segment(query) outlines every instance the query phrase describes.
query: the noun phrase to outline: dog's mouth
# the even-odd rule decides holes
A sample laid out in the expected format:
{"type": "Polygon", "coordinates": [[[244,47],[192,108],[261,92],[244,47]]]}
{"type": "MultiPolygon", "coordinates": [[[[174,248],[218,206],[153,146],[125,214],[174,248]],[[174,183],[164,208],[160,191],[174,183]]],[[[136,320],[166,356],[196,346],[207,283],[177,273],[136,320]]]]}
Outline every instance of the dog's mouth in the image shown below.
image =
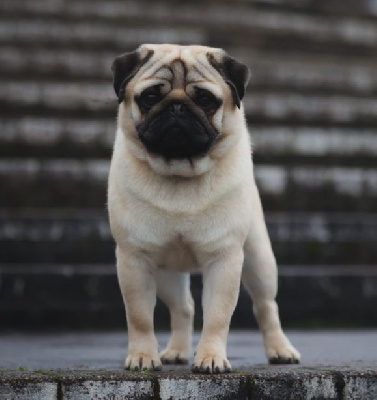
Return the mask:
{"type": "Polygon", "coordinates": [[[173,126],[173,127],[162,134],[161,142],[161,146],[176,147],[184,146],[189,144],[190,142],[189,138],[187,134],[184,129],[183,129],[179,126],[173,126]]]}
{"type": "Polygon", "coordinates": [[[191,159],[203,156],[207,153],[214,143],[218,135],[217,131],[210,129],[197,118],[193,115],[188,113],[178,116],[173,116],[169,113],[165,111],[158,115],[146,125],[140,125],[137,129],[139,138],[147,150],[155,155],[159,155],[167,159],[191,159]]]}

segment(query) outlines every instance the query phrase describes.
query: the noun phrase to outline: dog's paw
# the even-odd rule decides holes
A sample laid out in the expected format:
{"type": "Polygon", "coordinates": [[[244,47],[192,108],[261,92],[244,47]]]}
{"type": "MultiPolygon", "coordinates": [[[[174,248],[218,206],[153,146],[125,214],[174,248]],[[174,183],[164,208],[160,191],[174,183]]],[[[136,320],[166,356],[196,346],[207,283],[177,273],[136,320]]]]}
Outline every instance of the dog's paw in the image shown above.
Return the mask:
{"type": "Polygon", "coordinates": [[[211,374],[226,373],[231,372],[232,368],[228,360],[224,357],[211,354],[207,354],[203,355],[195,355],[194,363],[191,370],[195,373],[204,373],[211,374]]]}
{"type": "Polygon", "coordinates": [[[190,358],[189,351],[187,351],[180,349],[168,348],[166,349],[160,353],[160,357],[163,364],[187,364],[190,358]]]}
{"type": "Polygon", "coordinates": [[[125,369],[132,371],[154,370],[157,371],[162,369],[161,359],[157,356],[152,356],[148,354],[141,353],[137,353],[132,355],[128,355],[125,362],[125,369]]]}
{"type": "Polygon", "coordinates": [[[300,353],[295,349],[287,338],[282,332],[278,334],[265,337],[266,354],[270,364],[298,364],[300,360],[300,353]]]}

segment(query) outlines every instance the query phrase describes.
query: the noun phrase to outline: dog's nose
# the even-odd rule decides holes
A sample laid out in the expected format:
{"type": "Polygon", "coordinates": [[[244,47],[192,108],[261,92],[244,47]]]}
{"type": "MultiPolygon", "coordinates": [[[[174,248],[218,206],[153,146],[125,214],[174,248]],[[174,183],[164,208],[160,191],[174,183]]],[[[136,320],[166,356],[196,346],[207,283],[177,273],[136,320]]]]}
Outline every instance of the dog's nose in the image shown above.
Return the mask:
{"type": "Polygon", "coordinates": [[[186,107],[184,104],[180,103],[174,103],[170,105],[169,110],[172,114],[177,115],[182,113],[186,107]]]}

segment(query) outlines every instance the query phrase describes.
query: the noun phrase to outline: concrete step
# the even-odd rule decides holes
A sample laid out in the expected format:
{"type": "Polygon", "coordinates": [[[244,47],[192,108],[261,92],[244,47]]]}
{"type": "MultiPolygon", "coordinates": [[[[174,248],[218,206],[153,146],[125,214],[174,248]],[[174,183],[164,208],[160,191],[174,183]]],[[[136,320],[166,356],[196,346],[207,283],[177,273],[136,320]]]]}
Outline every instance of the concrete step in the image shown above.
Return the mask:
{"type": "MultiPolygon", "coordinates": [[[[93,117],[94,112],[97,117],[116,117],[117,105],[110,78],[108,83],[67,82],[5,81],[0,81],[0,107],[9,115],[18,115],[22,113],[28,115],[44,115],[87,117],[93,117]]],[[[308,95],[289,92],[254,91],[254,94],[246,94],[244,102],[246,114],[254,123],[264,121],[294,124],[336,124],[357,126],[375,126],[377,119],[377,100],[373,97],[360,97],[333,95],[329,96],[319,95],[308,95]]]]}
{"type": "MultiPolygon", "coordinates": [[[[377,14],[377,9],[374,0],[367,0],[362,2],[351,0],[344,1],[342,0],[331,0],[324,2],[319,2],[315,0],[311,0],[303,2],[298,2],[295,0],[251,0],[266,7],[272,7],[281,10],[297,10],[309,12],[309,11],[315,14],[339,15],[350,16],[375,17],[377,14]]],[[[249,0],[238,0],[246,2],[249,0]]]]}
{"type": "MultiPolygon", "coordinates": [[[[34,209],[0,209],[0,240],[20,240],[36,242],[38,241],[59,242],[67,240],[87,240],[91,238],[102,240],[109,240],[111,236],[106,209],[72,209],[36,208],[34,209]]],[[[377,234],[377,213],[340,213],[278,212],[266,212],[265,217],[272,240],[287,242],[302,242],[306,241],[331,242],[345,242],[352,241],[369,242],[373,240],[377,234]]]]}
{"type": "MultiPolygon", "coordinates": [[[[234,0],[232,4],[240,6],[252,6],[264,10],[272,10],[286,12],[298,11],[306,13],[313,13],[316,15],[332,15],[335,13],[342,16],[361,17],[363,18],[368,17],[373,20],[377,13],[376,8],[374,4],[374,0],[366,0],[361,3],[357,1],[351,0],[344,1],[340,0],[331,0],[324,2],[319,2],[315,0],[310,0],[303,2],[297,2],[297,0],[234,0]]],[[[32,5],[26,1],[25,14],[30,16],[30,13],[43,7],[43,11],[47,16],[50,10],[54,14],[58,11],[65,12],[60,0],[53,0],[49,2],[45,0],[38,0],[32,5]]],[[[3,5],[3,12],[9,13],[24,14],[24,9],[18,4],[15,5],[9,0],[3,5]]],[[[118,10],[115,3],[123,3],[116,0],[110,2],[110,15],[116,14],[111,11],[115,4],[115,9],[118,10]]],[[[207,1],[194,1],[191,3],[194,7],[199,4],[210,3],[207,1]]],[[[227,0],[218,0],[217,5],[229,5],[227,0]]],[[[171,4],[177,4],[172,0],[168,0],[164,3],[171,4]]],[[[127,5],[133,5],[136,1],[132,0],[127,2],[127,5]]],[[[142,4],[149,4],[147,0],[142,4]]],[[[102,11],[106,11],[105,6],[102,11]]]]}
{"type": "MultiPolygon", "coordinates": [[[[348,54],[344,56],[344,63],[340,62],[339,57],[329,57],[325,58],[310,54],[286,54],[283,59],[279,52],[249,50],[249,48],[236,47],[227,49],[232,55],[244,61],[250,68],[252,72],[252,76],[248,89],[252,94],[255,89],[268,88],[287,90],[296,90],[302,92],[313,92],[317,93],[363,95],[373,94],[377,92],[377,73],[375,67],[376,60],[372,58],[362,58],[352,57],[348,54]]],[[[66,81],[89,80],[96,82],[101,81],[109,82],[112,78],[110,68],[116,53],[108,50],[97,51],[70,49],[44,49],[39,47],[31,49],[13,45],[0,45],[0,76],[23,80],[25,76],[43,81],[59,78],[66,81]]],[[[128,50],[127,46],[122,51],[128,50]]]]}
{"type": "Polygon", "coordinates": [[[4,118],[0,123],[0,157],[7,157],[12,156],[20,157],[55,158],[103,158],[110,159],[115,134],[116,124],[114,119],[103,118],[103,119],[94,118],[84,119],[58,118],[50,116],[40,118],[32,116],[26,116],[19,118],[16,116],[12,118],[4,118]]]}
{"type": "MultiPolygon", "coordinates": [[[[115,263],[114,243],[110,231],[105,210],[85,210],[79,209],[67,210],[45,209],[23,210],[0,210],[0,242],[2,249],[0,256],[0,263],[115,263]]],[[[282,212],[276,213],[266,212],[266,220],[274,250],[278,261],[284,264],[295,263],[314,264],[319,263],[340,264],[345,263],[350,264],[373,263],[377,257],[375,238],[377,234],[377,219],[375,214],[290,213],[282,212]]]]}
{"type": "MultiPolygon", "coordinates": [[[[0,317],[2,322],[0,331],[19,329],[23,330],[50,329],[97,329],[122,328],[125,324],[124,308],[116,276],[115,264],[7,264],[1,263],[0,268],[0,317]]],[[[377,299],[377,269],[375,265],[334,266],[326,265],[299,265],[287,266],[281,265],[279,269],[279,290],[278,299],[280,314],[284,325],[294,327],[372,327],[377,325],[377,316],[373,307],[377,299]]],[[[234,328],[245,328],[256,327],[252,312],[252,302],[243,287],[230,325],[234,328]]],[[[202,322],[201,298],[202,294],[202,283],[200,275],[191,275],[191,289],[195,303],[195,328],[200,329],[202,322]]],[[[169,325],[169,312],[159,300],[155,312],[155,324],[158,329],[167,329],[169,325]]]]}
{"type": "Polygon", "coordinates": [[[340,53],[350,47],[357,51],[370,49],[371,54],[377,42],[377,29],[373,21],[367,19],[343,17],[334,18],[326,15],[311,15],[311,13],[281,12],[259,8],[250,4],[236,3],[231,5],[223,3],[202,2],[199,8],[183,3],[173,8],[169,2],[156,4],[148,1],[130,1],[126,3],[118,1],[103,2],[99,1],[72,1],[68,4],[56,1],[41,0],[34,2],[13,2],[8,0],[2,2],[1,10],[4,15],[12,17],[12,21],[5,19],[0,22],[3,27],[1,33],[2,41],[34,42],[38,40],[42,43],[64,43],[71,42],[73,37],[79,42],[85,39],[87,43],[96,46],[109,43],[103,40],[108,31],[105,23],[118,24],[128,35],[128,39],[122,34],[112,42],[112,47],[116,42],[126,43],[130,41],[150,42],[145,35],[155,35],[153,42],[190,42],[195,43],[228,42],[236,37],[239,43],[258,45],[258,43],[266,45],[266,39],[277,49],[281,41],[290,42],[293,48],[306,41],[306,51],[312,42],[312,49],[319,45],[340,53]],[[150,29],[151,23],[153,27],[170,24],[177,27],[177,36],[172,40],[171,33],[161,34],[156,28],[150,29]],[[126,22],[146,25],[145,33],[135,33],[132,29],[128,31],[123,27],[126,22]],[[199,26],[200,30],[196,32],[190,31],[180,35],[178,26],[199,26]],[[266,38],[261,40],[263,33],[266,38]]]}
{"type": "MultiPolygon", "coordinates": [[[[114,243],[110,231],[105,209],[99,210],[68,209],[64,210],[48,209],[20,210],[4,210],[0,210],[0,244],[2,248],[0,255],[0,263],[40,263],[44,264],[57,263],[115,263],[114,243]]],[[[340,264],[345,263],[350,264],[373,263],[377,257],[375,238],[377,234],[377,219],[375,214],[290,213],[282,212],[276,213],[266,212],[266,220],[275,253],[279,263],[288,264],[293,263],[314,264],[319,263],[340,264]]]]}
{"type": "MultiPolygon", "coordinates": [[[[200,43],[204,43],[206,39],[206,35],[201,28],[189,27],[169,27],[159,26],[146,28],[141,26],[132,27],[128,27],[123,24],[119,24],[116,30],[117,34],[114,35],[114,26],[101,22],[95,22],[88,20],[80,22],[64,21],[58,21],[54,19],[43,18],[43,12],[39,9],[35,18],[7,18],[2,17],[0,20],[0,43],[5,44],[15,44],[27,47],[31,45],[51,46],[67,48],[72,47],[78,48],[82,47],[94,49],[105,48],[117,49],[119,51],[126,46],[135,48],[141,43],[172,43],[172,42],[185,44],[200,43]]],[[[85,5],[90,8],[89,4],[85,5]]]]}
{"type": "MultiPolygon", "coordinates": [[[[297,127],[258,125],[250,124],[249,129],[252,140],[254,157],[269,157],[274,158],[277,156],[287,155],[287,157],[327,157],[332,158],[336,157],[336,164],[341,163],[343,159],[360,156],[358,160],[362,165],[362,159],[377,155],[377,130],[372,129],[352,128],[330,128],[303,126],[297,127]]],[[[326,159],[322,159],[322,164],[326,163],[326,159]]],[[[20,128],[19,133],[23,132],[20,128]]]]}
{"type": "Polygon", "coordinates": [[[353,57],[349,54],[324,57],[314,53],[306,54],[302,52],[288,52],[282,57],[281,51],[253,50],[240,47],[229,48],[231,54],[244,62],[250,67],[252,74],[248,89],[253,94],[254,88],[267,87],[284,90],[295,90],[301,92],[312,92],[332,94],[339,93],[347,94],[364,95],[375,92],[377,75],[374,67],[375,63],[373,57],[353,57]]]}
{"type": "Polygon", "coordinates": [[[282,93],[260,92],[262,93],[246,94],[244,101],[246,115],[253,121],[283,122],[290,124],[304,123],[319,124],[337,124],[357,126],[368,126],[377,120],[377,101],[373,98],[359,98],[347,96],[339,96],[335,95],[329,96],[296,94],[290,92],[282,93]]]}
{"type": "MultiPolygon", "coordinates": [[[[126,346],[126,335],[122,333],[107,332],[103,333],[76,333],[33,335],[1,335],[0,339],[5,345],[0,350],[0,396],[5,399],[36,400],[51,400],[100,398],[125,399],[208,399],[219,400],[228,399],[279,400],[283,399],[298,400],[306,399],[339,400],[351,399],[375,400],[377,392],[376,363],[369,350],[374,344],[376,331],[311,331],[307,332],[289,331],[288,335],[303,354],[302,365],[270,366],[265,365],[261,335],[254,331],[246,332],[230,331],[228,353],[234,368],[233,374],[217,375],[192,374],[188,366],[177,366],[165,365],[162,372],[129,373],[122,370],[126,346]]],[[[161,333],[157,335],[159,345],[165,345],[168,339],[168,333],[161,333]]],[[[199,336],[197,332],[193,338],[196,345],[199,336]]]]}
{"type": "MultiPolygon", "coordinates": [[[[292,166],[262,164],[255,166],[255,174],[266,210],[308,211],[373,211],[377,192],[377,173],[374,168],[340,167],[326,167],[310,165],[292,166]]],[[[106,202],[106,188],[109,166],[109,161],[101,159],[80,160],[76,159],[50,159],[44,160],[32,158],[26,159],[0,159],[0,185],[5,189],[0,199],[0,207],[49,207],[53,204],[57,207],[103,207],[106,202]]]]}
{"type": "Polygon", "coordinates": [[[62,82],[45,82],[29,81],[25,82],[15,81],[4,81],[0,82],[0,103],[8,114],[14,114],[18,115],[24,110],[27,115],[39,114],[58,115],[68,115],[85,117],[85,114],[93,117],[94,113],[98,117],[115,117],[117,110],[117,103],[110,79],[108,83],[62,82]]]}
{"type": "MultiPolygon", "coordinates": [[[[311,164],[347,166],[375,166],[377,162],[377,130],[372,128],[330,128],[304,125],[293,127],[283,125],[263,124],[265,125],[251,124],[249,128],[253,145],[253,155],[256,165],[264,164],[299,165],[311,164]]],[[[13,156],[17,157],[60,158],[110,158],[115,134],[116,124],[113,119],[97,119],[93,118],[81,119],[25,116],[20,118],[5,118],[0,121],[0,157],[8,157],[13,156]]]]}

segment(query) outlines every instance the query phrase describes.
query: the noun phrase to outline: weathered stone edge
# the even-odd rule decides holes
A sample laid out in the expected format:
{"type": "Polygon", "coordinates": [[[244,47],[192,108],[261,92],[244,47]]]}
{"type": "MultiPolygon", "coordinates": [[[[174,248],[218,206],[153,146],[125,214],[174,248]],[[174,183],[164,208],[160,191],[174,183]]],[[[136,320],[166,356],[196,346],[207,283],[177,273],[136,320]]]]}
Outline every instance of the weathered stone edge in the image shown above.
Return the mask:
{"type": "Polygon", "coordinates": [[[283,398],[298,399],[308,398],[319,399],[334,399],[338,400],[362,398],[368,400],[377,398],[377,371],[368,369],[361,370],[323,369],[318,368],[308,369],[303,368],[283,370],[279,368],[270,368],[264,370],[242,371],[224,375],[195,375],[190,373],[174,372],[150,373],[152,372],[138,373],[100,370],[94,371],[74,371],[48,370],[27,372],[7,371],[0,371],[0,398],[35,399],[41,398],[58,400],[67,399],[82,399],[98,396],[102,398],[115,393],[122,399],[135,398],[146,399],[193,398],[239,399],[279,399],[283,398]]]}

